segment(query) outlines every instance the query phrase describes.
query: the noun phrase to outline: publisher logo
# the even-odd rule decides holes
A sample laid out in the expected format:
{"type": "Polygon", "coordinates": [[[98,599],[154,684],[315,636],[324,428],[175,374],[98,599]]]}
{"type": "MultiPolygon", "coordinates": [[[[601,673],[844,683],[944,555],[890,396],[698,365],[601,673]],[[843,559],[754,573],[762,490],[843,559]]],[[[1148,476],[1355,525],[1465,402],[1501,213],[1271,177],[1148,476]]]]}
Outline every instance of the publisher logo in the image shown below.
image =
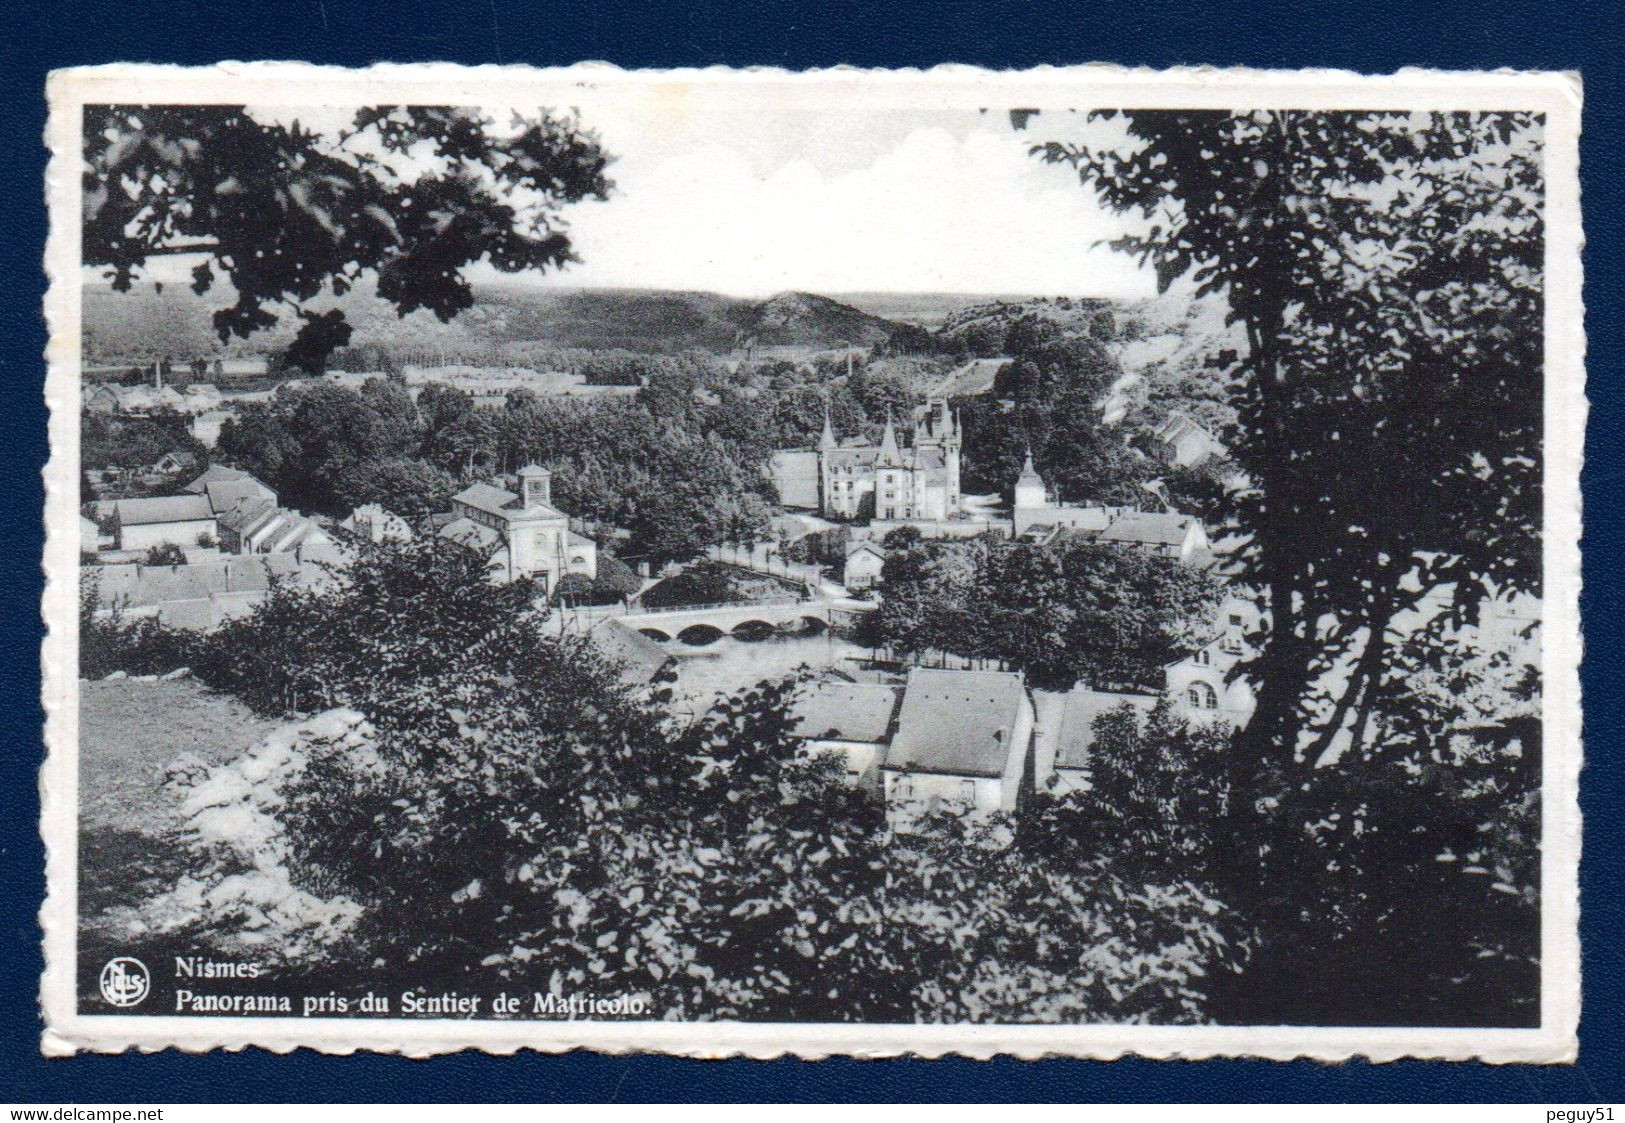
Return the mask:
{"type": "Polygon", "coordinates": [[[100,990],[103,997],[108,1003],[116,1007],[129,1007],[137,1005],[147,997],[150,991],[150,977],[148,969],[141,961],[130,957],[115,957],[105,965],[100,975],[100,990]]]}

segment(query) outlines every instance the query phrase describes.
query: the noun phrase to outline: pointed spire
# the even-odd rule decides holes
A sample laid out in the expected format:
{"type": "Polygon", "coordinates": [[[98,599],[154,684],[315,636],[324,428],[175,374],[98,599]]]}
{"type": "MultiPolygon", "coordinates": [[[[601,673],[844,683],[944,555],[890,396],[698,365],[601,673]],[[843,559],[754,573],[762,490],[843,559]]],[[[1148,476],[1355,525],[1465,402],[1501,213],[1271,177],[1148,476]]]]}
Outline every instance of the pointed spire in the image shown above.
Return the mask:
{"type": "Polygon", "coordinates": [[[886,423],[882,439],[878,463],[888,465],[900,464],[901,460],[891,413],[888,408],[886,423]]]}
{"type": "Polygon", "coordinates": [[[827,401],[823,409],[823,427],[819,446],[821,450],[830,450],[837,447],[837,442],[834,435],[827,401]]]}
{"type": "Polygon", "coordinates": [[[1035,469],[1030,443],[1027,447],[1025,460],[1020,480],[1025,482],[1030,479],[1036,481],[1041,479],[1035,469]]]}

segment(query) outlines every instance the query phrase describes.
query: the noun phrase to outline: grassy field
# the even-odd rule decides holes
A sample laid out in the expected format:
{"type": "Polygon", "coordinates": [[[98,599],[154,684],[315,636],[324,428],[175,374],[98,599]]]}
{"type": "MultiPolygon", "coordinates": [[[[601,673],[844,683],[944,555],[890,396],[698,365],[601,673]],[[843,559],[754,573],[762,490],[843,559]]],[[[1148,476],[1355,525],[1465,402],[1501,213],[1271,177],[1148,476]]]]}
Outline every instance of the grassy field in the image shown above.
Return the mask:
{"type": "Polygon", "coordinates": [[[109,954],[121,954],[133,935],[124,916],[143,901],[170,888],[181,871],[176,844],[168,837],[178,824],[174,806],[162,789],[166,767],[188,751],[210,763],[232,759],[258,740],[277,723],[256,716],[230,696],[216,694],[189,678],[166,682],[109,681],[81,682],[79,793],[79,889],[81,994],[94,994],[96,973],[109,954]]]}

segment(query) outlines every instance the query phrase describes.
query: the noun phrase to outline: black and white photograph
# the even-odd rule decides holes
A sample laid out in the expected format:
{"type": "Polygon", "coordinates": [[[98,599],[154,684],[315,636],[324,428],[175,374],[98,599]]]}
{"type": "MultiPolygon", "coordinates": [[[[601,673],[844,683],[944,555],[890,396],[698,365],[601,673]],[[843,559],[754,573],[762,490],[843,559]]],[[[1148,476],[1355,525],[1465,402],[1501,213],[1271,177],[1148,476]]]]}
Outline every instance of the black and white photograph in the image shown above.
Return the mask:
{"type": "Polygon", "coordinates": [[[1579,459],[1584,416],[1575,165],[1579,89],[1560,75],[1218,78],[1109,71],[773,74],[398,68],[377,75],[269,65],[208,72],[121,67],[60,74],[53,86],[51,427],[46,607],[47,1052],[147,1047],[642,1049],[700,1055],[1408,1056],[1556,1060],[1572,1055],[1577,1008],[1579,459]]]}

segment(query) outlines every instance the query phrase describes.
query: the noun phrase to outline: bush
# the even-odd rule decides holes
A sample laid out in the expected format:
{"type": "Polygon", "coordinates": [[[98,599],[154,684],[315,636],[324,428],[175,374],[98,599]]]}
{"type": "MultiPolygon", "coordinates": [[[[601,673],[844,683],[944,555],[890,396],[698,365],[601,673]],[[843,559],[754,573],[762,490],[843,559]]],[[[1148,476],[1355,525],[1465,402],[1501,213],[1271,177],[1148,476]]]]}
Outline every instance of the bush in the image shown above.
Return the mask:
{"type": "Polygon", "coordinates": [[[173,543],[164,543],[150,547],[143,558],[143,564],[150,566],[171,566],[187,564],[187,558],[183,548],[173,543]]]}
{"type": "Polygon", "coordinates": [[[155,617],[127,618],[122,605],[117,603],[105,605],[101,602],[99,574],[82,579],[79,618],[79,676],[86,679],[99,679],[118,672],[134,675],[162,674],[190,665],[198,658],[202,645],[197,635],[164,627],[155,617]]]}
{"type": "Polygon", "coordinates": [[[257,702],[333,710],[275,735],[241,762],[211,770],[182,767],[172,789],[186,801],[192,869],[165,899],[168,915],[210,929],[206,945],[231,950],[272,932],[313,968],[296,986],[364,973],[370,985],[454,988],[503,982],[534,993],[594,992],[646,999],[653,1017],[846,1020],[1192,1020],[1199,1016],[1205,978],[1233,961],[1241,937],[1220,904],[1190,884],[1147,885],[1066,853],[1054,860],[999,822],[975,828],[945,818],[907,836],[889,835],[880,806],[846,782],[838,761],[804,757],[789,714],[794,682],[762,684],[682,727],[636,700],[583,642],[546,634],[525,584],[491,585],[478,554],[434,541],[364,550],[341,587],[314,594],[279,589],[253,616],[224,630],[210,672],[257,702]]]}

